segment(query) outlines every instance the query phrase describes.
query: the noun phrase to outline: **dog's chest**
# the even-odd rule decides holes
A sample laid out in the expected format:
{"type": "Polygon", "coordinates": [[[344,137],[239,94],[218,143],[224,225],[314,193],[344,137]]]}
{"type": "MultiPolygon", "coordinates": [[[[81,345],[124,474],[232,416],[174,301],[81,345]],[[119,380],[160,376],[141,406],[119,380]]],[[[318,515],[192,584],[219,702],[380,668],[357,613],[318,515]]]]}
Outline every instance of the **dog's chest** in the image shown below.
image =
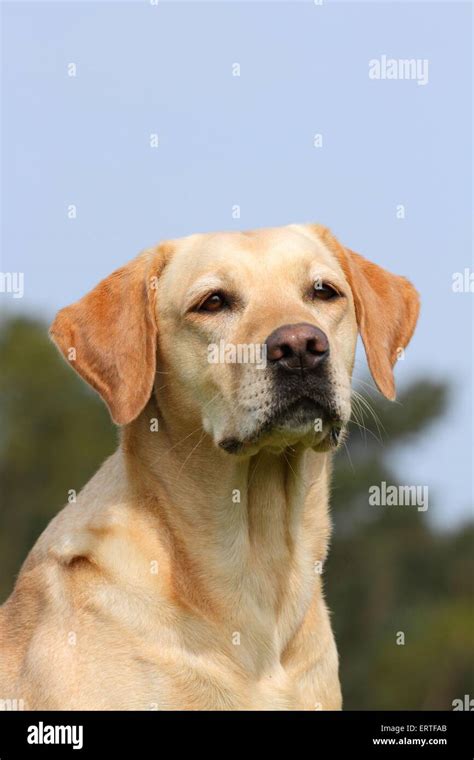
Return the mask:
{"type": "MultiPolygon", "coordinates": [[[[282,645],[272,623],[263,612],[254,611],[253,619],[236,618],[224,627],[198,616],[164,606],[159,609],[125,593],[107,589],[107,613],[102,605],[102,620],[107,623],[98,632],[96,619],[93,641],[83,640],[84,649],[82,693],[91,699],[90,709],[100,708],[104,697],[103,684],[108,683],[107,702],[114,709],[165,710],[245,710],[304,709],[297,684],[280,663],[282,645]],[[99,683],[94,675],[98,669],[102,675],[99,683]]],[[[84,627],[89,629],[88,621],[84,620],[84,627]]]]}
{"type": "MultiPolygon", "coordinates": [[[[117,662],[109,681],[106,667],[102,671],[102,678],[114,685],[108,696],[108,702],[113,701],[113,709],[160,710],[277,710],[306,709],[296,684],[292,682],[281,666],[277,663],[259,678],[252,674],[239,673],[230,663],[220,662],[214,658],[208,660],[205,656],[184,654],[177,656],[176,652],[162,652],[156,658],[135,653],[131,659],[120,666],[120,678],[117,677],[117,662]]],[[[94,693],[97,684],[90,684],[92,708],[101,707],[102,697],[98,695],[99,704],[94,704],[94,693]]]]}

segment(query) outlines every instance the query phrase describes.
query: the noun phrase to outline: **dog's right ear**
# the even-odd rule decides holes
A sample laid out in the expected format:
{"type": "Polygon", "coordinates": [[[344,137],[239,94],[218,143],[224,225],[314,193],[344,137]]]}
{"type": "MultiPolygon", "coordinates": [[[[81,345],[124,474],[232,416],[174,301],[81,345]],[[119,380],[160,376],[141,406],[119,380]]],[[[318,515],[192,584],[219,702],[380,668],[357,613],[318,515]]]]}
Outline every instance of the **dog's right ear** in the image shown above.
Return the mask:
{"type": "Polygon", "coordinates": [[[145,406],[151,395],[156,369],[157,328],[155,310],[156,282],[165,262],[167,246],[160,246],[154,249],[145,251],[128,264],[114,272],[80,300],[59,311],[50,329],[51,337],[68,362],[101,396],[108,406],[113,420],[118,424],[126,424],[135,419],[145,406]]]}

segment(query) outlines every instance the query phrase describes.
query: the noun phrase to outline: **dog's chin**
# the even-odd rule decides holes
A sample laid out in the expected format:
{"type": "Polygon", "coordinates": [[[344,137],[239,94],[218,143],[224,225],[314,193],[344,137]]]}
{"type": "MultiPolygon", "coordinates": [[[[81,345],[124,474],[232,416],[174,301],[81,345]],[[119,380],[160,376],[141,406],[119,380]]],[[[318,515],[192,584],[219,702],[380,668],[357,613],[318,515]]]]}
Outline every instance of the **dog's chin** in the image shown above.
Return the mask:
{"type": "Polygon", "coordinates": [[[250,436],[241,438],[229,436],[218,442],[220,448],[231,454],[243,456],[249,456],[265,448],[276,453],[280,452],[291,446],[299,445],[320,452],[335,450],[342,441],[345,424],[333,407],[307,397],[303,397],[295,401],[287,403],[275,408],[264,422],[250,436]]]}

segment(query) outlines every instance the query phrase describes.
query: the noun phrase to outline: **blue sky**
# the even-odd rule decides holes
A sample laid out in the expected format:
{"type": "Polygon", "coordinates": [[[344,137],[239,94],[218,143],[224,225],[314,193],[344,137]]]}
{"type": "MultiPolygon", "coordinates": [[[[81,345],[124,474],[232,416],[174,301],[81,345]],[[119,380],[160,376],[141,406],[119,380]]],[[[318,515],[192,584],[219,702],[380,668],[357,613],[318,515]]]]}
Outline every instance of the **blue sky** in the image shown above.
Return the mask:
{"type": "MultiPolygon", "coordinates": [[[[422,316],[411,347],[396,369],[399,387],[420,375],[451,380],[454,387],[449,415],[400,453],[397,470],[405,483],[430,485],[431,516],[438,524],[453,525],[472,511],[472,293],[452,293],[452,273],[472,267],[471,191],[471,5],[467,3],[304,2],[140,2],[3,2],[2,271],[25,272],[25,298],[0,297],[9,310],[51,317],[58,308],[78,298],[104,276],[145,247],[164,238],[217,229],[243,229],[313,220],[329,225],[344,243],[394,272],[408,276],[422,293],[422,316]],[[423,86],[412,80],[369,80],[369,60],[382,57],[429,59],[429,82],[423,86]],[[69,203],[77,206],[77,219],[66,216],[69,203]],[[150,134],[159,134],[159,148],[150,148],[150,134]],[[405,219],[396,218],[397,204],[405,205],[405,219]],[[315,133],[322,134],[322,148],[312,145],[315,133]],[[67,76],[70,62],[77,66],[77,76],[67,76]],[[240,77],[232,76],[232,64],[240,63],[240,77]],[[232,206],[240,205],[240,219],[233,219],[232,206]]],[[[357,375],[364,375],[365,357],[359,352],[357,375]]]]}

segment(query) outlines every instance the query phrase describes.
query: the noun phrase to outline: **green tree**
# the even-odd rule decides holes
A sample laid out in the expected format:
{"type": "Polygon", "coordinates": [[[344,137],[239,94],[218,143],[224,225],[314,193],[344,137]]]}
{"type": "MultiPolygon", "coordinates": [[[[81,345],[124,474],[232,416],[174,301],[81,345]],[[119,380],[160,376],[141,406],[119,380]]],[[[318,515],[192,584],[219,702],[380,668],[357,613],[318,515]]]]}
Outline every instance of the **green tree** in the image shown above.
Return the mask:
{"type": "Polygon", "coordinates": [[[0,330],[0,407],[2,411],[2,426],[0,436],[0,481],[2,492],[2,506],[0,512],[0,600],[10,593],[16,575],[30,548],[50,520],[68,500],[68,493],[73,488],[77,493],[92,475],[102,460],[116,448],[116,431],[102,402],[69,368],[49,339],[46,325],[30,319],[22,318],[4,321],[0,330]]]}
{"type": "Polygon", "coordinates": [[[412,506],[369,506],[369,487],[383,482],[396,485],[401,482],[391,466],[397,446],[417,437],[446,411],[449,390],[443,384],[421,380],[409,386],[395,405],[373,396],[369,410],[365,402],[356,403],[354,424],[346,451],[342,449],[336,457],[332,501],[334,528],[332,546],[325,572],[327,600],[331,609],[341,662],[341,676],[345,709],[452,709],[452,700],[472,691],[473,673],[472,641],[474,632],[472,611],[474,570],[472,555],[474,529],[470,524],[453,533],[442,534],[434,530],[426,515],[412,506]]]}

